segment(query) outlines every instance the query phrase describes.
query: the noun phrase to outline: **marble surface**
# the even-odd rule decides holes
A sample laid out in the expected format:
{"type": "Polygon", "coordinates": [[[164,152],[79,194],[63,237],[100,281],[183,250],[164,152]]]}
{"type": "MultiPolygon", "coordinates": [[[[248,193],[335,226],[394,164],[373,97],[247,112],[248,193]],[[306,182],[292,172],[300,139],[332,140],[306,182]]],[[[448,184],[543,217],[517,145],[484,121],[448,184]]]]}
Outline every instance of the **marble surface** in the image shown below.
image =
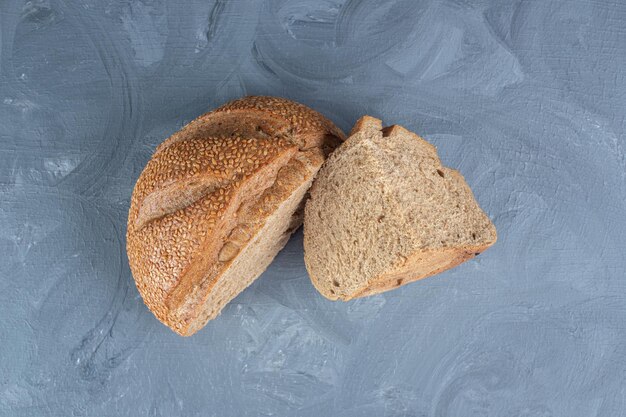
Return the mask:
{"type": "Polygon", "coordinates": [[[365,1],[291,0],[239,1],[0,0],[0,416],[442,416],[577,417],[626,415],[626,1],[419,0],[365,1]],[[298,100],[322,112],[347,131],[360,115],[369,114],[413,129],[438,146],[443,161],[463,173],[500,232],[498,244],[475,260],[443,274],[383,295],[346,303],[330,302],[315,293],[303,266],[301,233],[297,233],[266,273],[196,336],[182,339],[160,324],[143,304],[131,277],[125,253],[125,223],[132,185],[157,144],[192,118],[233,98],[250,94],[271,94],[298,100]]]}

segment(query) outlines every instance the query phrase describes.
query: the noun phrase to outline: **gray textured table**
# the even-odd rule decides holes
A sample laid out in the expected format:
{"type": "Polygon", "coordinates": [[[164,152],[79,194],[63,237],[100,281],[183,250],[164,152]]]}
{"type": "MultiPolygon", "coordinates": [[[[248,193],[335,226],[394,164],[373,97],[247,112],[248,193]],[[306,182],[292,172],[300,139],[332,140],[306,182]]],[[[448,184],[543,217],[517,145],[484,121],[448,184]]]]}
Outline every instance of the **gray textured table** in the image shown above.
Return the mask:
{"type": "Polygon", "coordinates": [[[0,0],[0,416],[462,416],[577,417],[626,416],[626,1],[468,1],[251,1],[46,1],[0,0]],[[279,95],[298,100],[324,113],[347,131],[360,115],[368,114],[410,127],[438,146],[443,162],[462,171],[499,230],[499,243],[482,256],[451,271],[386,294],[347,303],[333,303],[316,294],[305,273],[300,232],[256,283],[233,301],[217,319],[192,338],[180,338],[156,321],[143,304],[131,278],[125,253],[125,222],[132,185],[157,144],[192,118],[228,100],[248,94],[279,95]]]}

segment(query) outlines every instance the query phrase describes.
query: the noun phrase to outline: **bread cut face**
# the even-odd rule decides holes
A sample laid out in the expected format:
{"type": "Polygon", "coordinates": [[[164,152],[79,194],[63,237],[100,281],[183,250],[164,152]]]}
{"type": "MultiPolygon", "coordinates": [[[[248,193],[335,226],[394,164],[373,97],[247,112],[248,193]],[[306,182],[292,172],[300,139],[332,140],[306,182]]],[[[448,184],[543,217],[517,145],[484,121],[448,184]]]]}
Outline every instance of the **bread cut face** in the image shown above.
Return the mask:
{"type": "Polygon", "coordinates": [[[303,211],[302,203],[315,175],[329,152],[344,139],[343,133],[322,115],[302,105],[285,99],[270,97],[247,97],[229,103],[194,120],[159,146],[138,179],[132,195],[127,228],[127,252],[132,273],[144,302],[157,318],[180,335],[191,335],[220,313],[223,307],[261,274],[284,245],[293,231],[302,223],[303,211]]]}
{"type": "Polygon", "coordinates": [[[349,138],[329,157],[320,171],[306,204],[304,234],[305,263],[313,284],[323,296],[332,300],[348,300],[387,291],[416,280],[442,272],[476,256],[496,242],[496,229],[477,203],[462,175],[456,171],[442,166],[435,148],[417,135],[399,126],[383,128],[380,120],[365,115],[354,127],[349,138]]]}

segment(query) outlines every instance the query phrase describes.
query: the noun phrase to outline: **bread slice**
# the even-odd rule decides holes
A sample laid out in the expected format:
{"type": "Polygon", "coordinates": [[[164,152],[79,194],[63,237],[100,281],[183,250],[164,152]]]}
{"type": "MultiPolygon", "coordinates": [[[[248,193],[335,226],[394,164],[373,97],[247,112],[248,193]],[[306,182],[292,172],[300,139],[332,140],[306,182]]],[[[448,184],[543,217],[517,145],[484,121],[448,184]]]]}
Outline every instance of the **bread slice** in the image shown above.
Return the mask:
{"type": "Polygon", "coordinates": [[[345,138],[342,132],[320,114],[300,104],[284,99],[269,97],[247,97],[227,104],[196,119],[161,144],[138,179],[132,196],[127,229],[127,251],[132,273],[144,302],[159,320],[181,335],[191,335],[217,316],[225,305],[258,277],[285,244],[293,231],[302,223],[303,215],[302,203],[315,175],[329,152],[345,138]]]}
{"type": "Polygon", "coordinates": [[[451,268],[477,255],[495,243],[497,237],[495,227],[478,205],[462,175],[456,171],[442,166],[435,147],[413,133],[399,126],[383,128],[380,120],[366,116],[357,122],[349,137],[328,159],[320,171],[306,204],[304,234],[305,263],[313,284],[323,296],[332,300],[347,300],[383,292],[451,268]]]}

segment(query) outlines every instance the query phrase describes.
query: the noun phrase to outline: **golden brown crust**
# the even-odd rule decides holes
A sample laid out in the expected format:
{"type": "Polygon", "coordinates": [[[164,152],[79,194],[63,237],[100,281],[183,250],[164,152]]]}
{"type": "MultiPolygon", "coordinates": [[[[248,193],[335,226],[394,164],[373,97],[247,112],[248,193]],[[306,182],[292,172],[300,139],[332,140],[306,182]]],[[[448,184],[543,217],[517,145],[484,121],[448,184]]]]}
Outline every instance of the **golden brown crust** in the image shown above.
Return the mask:
{"type": "Polygon", "coordinates": [[[300,145],[300,149],[307,149],[313,147],[321,147],[327,135],[345,139],[344,133],[331,122],[319,113],[303,105],[283,98],[263,96],[250,96],[244,98],[232,101],[215,110],[216,113],[248,112],[252,111],[265,113],[277,119],[287,120],[291,128],[294,139],[300,145]]]}
{"type": "Polygon", "coordinates": [[[453,268],[461,264],[466,261],[475,257],[490,247],[493,243],[486,245],[471,247],[441,249],[426,251],[419,251],[412,255],[408,258],[392,272],[375,278],[366,284],[364,287],[348,297],[337,297],[344,301],[376,294],[388,291],[409,283],[423,279],[440,273],[453,268]]]}
{"type": "Polygon", "coordinates": [[[287,138],[290,134],[290,125],[288,120],[276,117],[264,112],[256,110],[245,110],[229,112],[223,112],[218,109],[200,116],[192,121],[181,130],[175,133],[159,145],[155,151],[155,155],[177,142],[198,138],[229,136],[238,137],[262,137],[287,138]]]}
{"type": "Polygon", "coordinates": [[[237,254],[238,250],[262,225],[270,210],[290,195],[278,192],[280,184],[298,177],[302,182],[314,174],[319,166],[311,173],[305,155],[316,154],[315,158],[323,158],[322,148],[333,138],[343,140],[344,136],[331,122],[304,106],[287,100],[269,97],[248,97],[228,104],[195,120],[160,145],[140,176],[134,189],[129,212],[127,235],[127,251],[132,272],[144,301],[157,318],[180,334],[187,335],[192,322],[200,313],[198,309],[215,282],[237,254]],[[190,308],[185,307],[189,297],[198,301],[190,308]],[[312,151],[302,151],[312,146],[312,151]]]}

